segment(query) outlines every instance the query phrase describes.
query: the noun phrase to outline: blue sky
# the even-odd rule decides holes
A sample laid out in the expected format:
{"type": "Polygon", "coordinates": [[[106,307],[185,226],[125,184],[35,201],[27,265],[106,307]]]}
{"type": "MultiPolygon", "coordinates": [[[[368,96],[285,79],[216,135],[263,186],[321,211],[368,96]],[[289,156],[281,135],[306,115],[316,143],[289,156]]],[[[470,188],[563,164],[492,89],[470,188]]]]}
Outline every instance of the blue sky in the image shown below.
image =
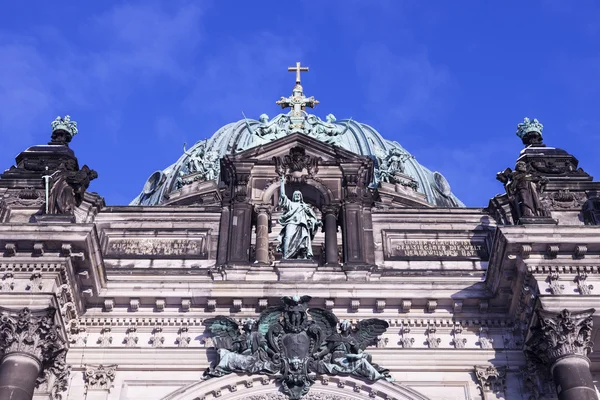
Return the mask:
{"type": "Polygon", "coordinates": [[[478,1],[325,0],[317,2],[283,1],[91,1],[39,1],[5,2],[0,33],[0,168],[8,169],[19,152],[32,145],[48,142],[51,122],[57,115],[70,114],[81,130],[71,144],[81,162],[98,171],[99,177],[89,188],[104,196],[108,205],[128,204],[140,191],[148,175],[171,164],[181,155],[183,142],[192,143],[211,136],[221,126],[239,119],[242,112],[255,119],[263,112],[273,116],[279,111],[274,101],[291,92],[295,77],[285,69],[299,60],[311,70],[302,76],[305,92],[321,101],[315,113],[323,118],[330,112],[340,119],[349,117],[375,127],[387,139],[397,140],[424,165],[445,175],[456,195],[471,207],[485,207],[490,197],[504,190],[494,174],[513,164],[522,146],[515,134],[516,125],[526,116],[538,118],[544,125],[545,143],[572,152],[586,171],[600,179],[598,156],[600,127],[600,3],[593,1],[478,1]]]}

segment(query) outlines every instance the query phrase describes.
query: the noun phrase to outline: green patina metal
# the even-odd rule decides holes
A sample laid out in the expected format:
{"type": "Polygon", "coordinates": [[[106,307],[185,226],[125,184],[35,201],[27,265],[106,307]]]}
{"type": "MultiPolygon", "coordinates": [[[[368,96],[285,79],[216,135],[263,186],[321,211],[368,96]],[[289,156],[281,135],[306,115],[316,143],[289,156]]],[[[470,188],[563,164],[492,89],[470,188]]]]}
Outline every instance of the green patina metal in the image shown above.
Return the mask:
{"type": "MultiPolygon", "coordinates": [[[[328,114],[324,121],[316,115],[307,113],[307,108],[314,108],[319,102],[312,97],[306,97],[301,85],[300,72],[307,72],[308,68],[297,63],[296,67],[288,67],[289,71],[296,72],[296,82],[291,96],[282,98],[275,103],[290,111],[271,117],[264,113],[256,120],[246,117],[242,112],[243,120],[225,125],[206,140],[198,142],[183,154],[176,163],[162,171],[165,177],[163,187],[149,195],[141,195],[132,201],[131,205],[153,205],[161,203],[163,196],[196,180],[209,180],[211,176],[218,180],[218,160],[225,155],[234,154],[258,146],[266,144],[293,133],[301,133],[331,145],[338,146],[354,153],[371,157],[375,162],[375,186],[382,182],[395,183],[394,175],[400,173],[414,180],[409,184],[417,191],[424,194],[430,203],[445,207],[464,207],[463,203],[452,194],[447,182],[439,172],[434,172],[419,164],[416,159],[397,142],[384,139],[378,131],[368,125],[349,119],[337,120],[333,114],[328,114]],[[194,169],[201,172],[194,175],[194,169]],[[209,173],[202,173],[206,169],[209,173]]],[[[530,125],[541,129],[541,124],[535,120],[530,125]]]]}

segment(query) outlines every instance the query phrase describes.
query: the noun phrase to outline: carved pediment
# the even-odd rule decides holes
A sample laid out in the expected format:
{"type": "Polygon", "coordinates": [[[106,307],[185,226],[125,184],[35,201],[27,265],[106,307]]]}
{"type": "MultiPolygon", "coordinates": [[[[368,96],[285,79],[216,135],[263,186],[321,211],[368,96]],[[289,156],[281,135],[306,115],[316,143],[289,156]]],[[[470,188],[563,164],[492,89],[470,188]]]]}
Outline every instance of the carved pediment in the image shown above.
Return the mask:
{"type": "Polygon", "coordinates": [[[368,157],[359,155],[301,134],[293,134],[267,144],[249,149],[233,155],[223,157],[221,167],[223,183],[226,188],[224,198],[236,202],[270,202],[273,187],[278,185],[281,176],[285,176],[291,184],[303,185],[307,183],[321,194],[315,196],[315,205],[341,201],[344,196],[343,187],[359,187],[366,188],[373,180],[373,161],[368,157]]]}
{"type": "Polygon", "coordinates": [[[358,155],[340,147],[329,145],[306,135],[296,133],[261,146],[254,147],[236,154],[227,156],[224,158],[234,161],[254,160],[259,161],[269,161],[274,157],[282,157],[290,152],[293,147],[302,147],[307,149],[307,154],[314,157],[320,157],[324,163],[332,162],[335,163],[346,163],[350,162],[363,163],[368,163],[372,160],[369,157],[358,155]]]}

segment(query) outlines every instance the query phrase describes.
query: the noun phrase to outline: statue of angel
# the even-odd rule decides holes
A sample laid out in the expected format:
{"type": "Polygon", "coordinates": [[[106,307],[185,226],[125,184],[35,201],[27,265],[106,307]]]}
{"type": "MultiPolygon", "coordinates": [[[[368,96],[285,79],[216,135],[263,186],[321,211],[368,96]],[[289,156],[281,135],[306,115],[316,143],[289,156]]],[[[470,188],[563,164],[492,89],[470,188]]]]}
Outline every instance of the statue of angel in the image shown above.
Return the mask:
{"type": "Polygon", "coordinates": [[[326,117],[326,121],[324,122],[314,115],[308,116],[307,122],[313,126],[309,131],[309,136],[314,136],[319,140],[328,144],[339,146],[339,136],[343,135],[348,131],[351,118],[347,121],[343,130],[339,126],[335,124],[337,118],[332,114],[328,114],[326,117]]]}
{"type": "Polygon", "coordinates": [[[404,173],[404,165],[407,160],[413,157],[413,156],[406,153],[395,147],[390,148],[387,153],[381,148],[377,147],[375,151],[379,164],[378,170],[376,172],[376,177],[378,181],[382,182],[395,183],[396,181],[395,175],[398,173],[404,173]]]}
{"type": "Polygon", "coordinates": [[[259,118],[260,124],[253,133],[253,138],[256,144],[265,144],[277,139],[281,136],[280,133],[280,128],[275,120],[269,122],[269,115],[262,113],[259,118]]]}
{"type": "Polygon", "coordinates": [[[209,151],[205,153],[201,163],[201,169],[198,171],[201,172],[203,177],[205,181],[212,180],[216,180],[219,174],[220,170],[219,157],[217,152],[213,151],[209,151]]]}
{"type": "Polygon", "coordinates": [[[275,373],[278,370],[272,366],[270,359],[270,350],[264,337],[257,329],[256,321],[252,319],[248,319],[244,322],[243,327],[244,333],[241,333],[237,322],[231,318],[223,316],[219,316],[205,320],[203,323],[207,328],[219,355],[219,360],[216,366],[205,371],[204,378],[217,377],[234,372],[256,373],[261,372],[275,373]]]}
{"type": "Polygon", "coordinates": [[[389,326],[387,322],[380,319],[368,319],[360,321],[354,330],[348,320],[342,320],[339,324],[339,333],[336,329],[337,318],[331,312],[322,309],[316,310],[312,309],[309,313],[315,322],[327,336],[319,351],[312,356],[317,360],[317,369],[319,373],[342,374],[348,374],[372,380],[385,379],[389,381],[393,380],[388,371],[373,363],[371,355],[364,350],[370,345],[374,343],[377,338],[384,333],[389,326]]]}
{"type": "Polygon", "coordinates": [[[189,173],[193,173],[198,172],[202,170],[202,165],[206,146],[205,142],[198,146],[194,152],[188,151],[186,149],[186,144],[184,141],[183,149],[184,153],[188,156],[187,166],[189,173]]]}

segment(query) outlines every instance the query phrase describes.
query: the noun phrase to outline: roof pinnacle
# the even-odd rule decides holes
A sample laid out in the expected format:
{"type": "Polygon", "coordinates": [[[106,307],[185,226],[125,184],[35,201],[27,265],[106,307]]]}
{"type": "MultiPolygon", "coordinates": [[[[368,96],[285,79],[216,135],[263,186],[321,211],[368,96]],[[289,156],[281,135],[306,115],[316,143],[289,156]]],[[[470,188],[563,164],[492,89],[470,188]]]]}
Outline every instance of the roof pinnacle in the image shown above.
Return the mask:
{"type": "Polygon", "coordinates": [[[282,96],[276,103],[283,108],[290,108],[291,110],[292,116],[300,117],[307,106],[312,108],[320,102],[312,97],[305,97],[301,83],[301,72],[309,72],[309,67],[302,67],[300,62],[297,62],[295,67],[288,67],[288,72],[296,72],[296,84],[293,89],[292,96],[286,98],[282,96]]]}

